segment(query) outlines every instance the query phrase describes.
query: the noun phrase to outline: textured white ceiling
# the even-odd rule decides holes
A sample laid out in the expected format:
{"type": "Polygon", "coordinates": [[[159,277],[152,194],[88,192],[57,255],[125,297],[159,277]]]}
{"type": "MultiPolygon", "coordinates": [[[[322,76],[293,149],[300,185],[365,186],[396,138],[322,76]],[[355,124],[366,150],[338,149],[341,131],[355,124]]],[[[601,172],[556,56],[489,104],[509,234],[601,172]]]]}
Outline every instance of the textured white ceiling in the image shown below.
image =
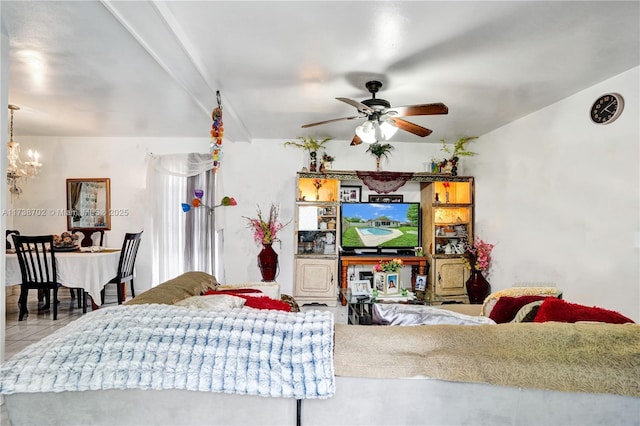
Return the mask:
{"type": "Polygon", "coordinates": [[[399,131],[392,140],[436,142],[485,133],[640,64],[640,2],[541,1],[486,2],[428,1],[399,2],[387,1],[355,2],[141,1],[30,2],[2,0],[0,14],[10,40],[10,69],[8,101],[23,108],[15,116],[15,135],[160,137],[164,136],[207,137],[211,124],[211,111],[216,105],[216,89],[222,93],[226,139],[235,141],[266,138],[289,139],[302,135],[350,140],[358,120],[338,122],[301,130],[301,124],[355,115],[356,109],[334,98],[345,97],[361,101],[370,97],[363,84],[374,77],[385,84],[376,96],[388,100],[392,106],[442,102],[449,107],[449,115],[411,117],[407,119],[434,131],[424,139],[399,131]]]}

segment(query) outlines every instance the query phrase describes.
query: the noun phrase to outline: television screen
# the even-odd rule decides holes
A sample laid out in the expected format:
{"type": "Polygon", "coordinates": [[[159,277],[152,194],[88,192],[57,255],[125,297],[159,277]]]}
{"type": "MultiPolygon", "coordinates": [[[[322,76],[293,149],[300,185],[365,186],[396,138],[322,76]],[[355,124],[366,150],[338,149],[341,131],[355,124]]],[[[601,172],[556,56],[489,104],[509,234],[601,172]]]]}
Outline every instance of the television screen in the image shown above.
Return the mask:
{"type": "Polygon", "coordinates": [[[421,245],[421,223],[420,206],[419,202],[396,203],[364,203],[343,203],[341,209],[341,246],[343,250],[370,248],[383,249],[412,249],[421,245]]]}

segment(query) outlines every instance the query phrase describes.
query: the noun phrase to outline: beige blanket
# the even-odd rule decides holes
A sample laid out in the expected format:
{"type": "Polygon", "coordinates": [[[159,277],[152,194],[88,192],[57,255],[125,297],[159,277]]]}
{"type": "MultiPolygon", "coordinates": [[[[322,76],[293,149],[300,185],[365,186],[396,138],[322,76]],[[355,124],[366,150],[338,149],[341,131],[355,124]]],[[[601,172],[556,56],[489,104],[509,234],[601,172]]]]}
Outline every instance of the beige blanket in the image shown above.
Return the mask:
{"type": "Polygon", "coordinates": [[[485,383],[498,385],[574,392],[607,393],[640,397],[640,325],[630,324],[621,325],[586,323],[571,324],[561,323],[510,323],[506,324],[470,326],[440,325],[399,327],[376,326],[336,325],[335,346],[335,372],[337,376],[381,378],[402,377],[427,377],[452,381],[485,383]]]}

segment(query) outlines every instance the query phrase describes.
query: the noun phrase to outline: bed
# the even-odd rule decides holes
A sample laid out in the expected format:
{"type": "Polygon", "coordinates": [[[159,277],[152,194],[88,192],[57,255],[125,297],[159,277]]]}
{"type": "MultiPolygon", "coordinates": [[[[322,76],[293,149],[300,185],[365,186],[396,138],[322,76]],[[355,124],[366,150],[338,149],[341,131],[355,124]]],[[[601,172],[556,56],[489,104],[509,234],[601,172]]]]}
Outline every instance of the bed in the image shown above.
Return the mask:
{"type": "Polygon", "coordinates": [[[640,424],[640,326],[632,324],[574,323],[517,323],[468,325],[364,326],[334,324],[331,313],[318,310],[292,312],[236,307],[209,311],[180,305],[185,300],[220,287],[213,277],[203,273],[188,273],[142,294],[129,303],[92,312],[16,355],[0,367],[0,391],[4,396],[12,424],[154,424],[390,425],[407,424],[581,424],[640,424]]]}

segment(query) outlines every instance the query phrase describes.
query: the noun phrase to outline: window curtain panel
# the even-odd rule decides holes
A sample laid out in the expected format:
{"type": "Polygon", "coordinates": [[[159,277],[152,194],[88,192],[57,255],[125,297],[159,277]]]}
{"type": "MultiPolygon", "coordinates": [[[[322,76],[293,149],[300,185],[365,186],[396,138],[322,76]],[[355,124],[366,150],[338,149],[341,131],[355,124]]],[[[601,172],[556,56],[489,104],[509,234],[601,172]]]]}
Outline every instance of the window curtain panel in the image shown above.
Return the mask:
{"type": "Polygon", "coordinates": [[[151,208],[150,223],[151,227],[152,275],[152,287],[188,271],[202,271],[215,274],[215,246],[214,242],[215,214],[210,215],[207,208],[195,208],[186,213],[182,211],[181,203],[190,203],[193,198],[195,188],[204,190],[203,203],[213,208],[215,197],[215,181],[216,175],[213,171],[213,160],[210,154],[191,153],[187,154],[150,155],[148,164],[147,183],[149,202],[151,208]]]}

